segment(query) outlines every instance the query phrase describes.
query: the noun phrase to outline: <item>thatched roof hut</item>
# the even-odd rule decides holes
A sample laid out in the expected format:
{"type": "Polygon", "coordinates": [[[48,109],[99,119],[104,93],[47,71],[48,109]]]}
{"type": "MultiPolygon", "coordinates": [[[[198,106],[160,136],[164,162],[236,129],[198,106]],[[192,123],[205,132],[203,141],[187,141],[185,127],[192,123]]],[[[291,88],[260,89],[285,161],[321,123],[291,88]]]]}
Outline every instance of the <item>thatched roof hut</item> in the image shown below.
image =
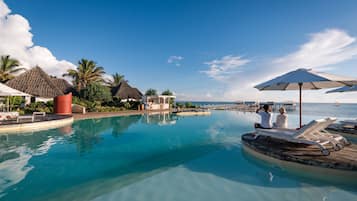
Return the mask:
{"type": "Polygon", "coordinates": [[[72,85],[70,84],[64,79],[54,77],[50,77],[51,81],[65,94],[72,92],[73,93],[75,91],[72,85]]]}
{"type": "Polygon", "coordinates": [[[36,97],[49,98],[53,98],[57,96],[64,95],[64,94],[60,88],[51,80],[50,76],[46,73],[39,67],[35,67],[23,73],[11,80],[6,83],[8,86],[36,97]]]}
{"type": "Polygon", "coordinates": [[[136,88],[131,87],[126,81],[121,81],[118,86],[112,88],[112,95],[117,97],[121,99],[134,99],[139,100],[141,99],[143,94],[136,88]]]}

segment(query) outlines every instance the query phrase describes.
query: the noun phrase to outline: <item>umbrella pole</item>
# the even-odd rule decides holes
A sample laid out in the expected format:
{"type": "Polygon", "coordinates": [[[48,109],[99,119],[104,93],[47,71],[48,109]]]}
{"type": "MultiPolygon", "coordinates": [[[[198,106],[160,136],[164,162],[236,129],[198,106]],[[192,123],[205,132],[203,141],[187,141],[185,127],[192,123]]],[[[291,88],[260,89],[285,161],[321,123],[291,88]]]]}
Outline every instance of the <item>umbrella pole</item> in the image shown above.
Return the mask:
{"type": "Polygon", "coordinates": [[[10,104],[10,97],[8,95],[7,100],[7,112],[9,112],[10,104]]]}
{"type": "Polygon", "coordinates": [[[299,123],[301,129],[302,127],[302,87],[303,83],[299,83],[299,123]]]}

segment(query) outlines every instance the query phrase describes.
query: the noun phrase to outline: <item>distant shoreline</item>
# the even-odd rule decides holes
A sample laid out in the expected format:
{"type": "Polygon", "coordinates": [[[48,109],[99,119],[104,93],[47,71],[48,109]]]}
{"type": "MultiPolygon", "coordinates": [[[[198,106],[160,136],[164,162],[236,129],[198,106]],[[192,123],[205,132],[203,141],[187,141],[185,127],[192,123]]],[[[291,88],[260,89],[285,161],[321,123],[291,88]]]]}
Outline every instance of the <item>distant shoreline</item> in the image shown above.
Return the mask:
{"type": "MultiPolygon", "coordinates": [[[[198,103],[217,104],[234,104],[238,102],[236,101],[186,101],[178,100],[175,102],[181,103],[190,102],[194,104],[194,103],[198,103]]],[[[336,102],[305,102],[302,104],[336,104],[336,102]]],[[[338,102],[338,104],[353,104],[351,105],[357,104],[357,99],[356,102],[352,103],[353,102],[346,103],[342,102],[338,102]]],[[[272,101],[270,102],[278,103],[282,103],[283,102],[277,101],[272,101]]],[[[259,101],[262,102],[269,102],[271,101],[259,101]]],[[[298,102],[293,102],[296,103],[298,102]]]]}

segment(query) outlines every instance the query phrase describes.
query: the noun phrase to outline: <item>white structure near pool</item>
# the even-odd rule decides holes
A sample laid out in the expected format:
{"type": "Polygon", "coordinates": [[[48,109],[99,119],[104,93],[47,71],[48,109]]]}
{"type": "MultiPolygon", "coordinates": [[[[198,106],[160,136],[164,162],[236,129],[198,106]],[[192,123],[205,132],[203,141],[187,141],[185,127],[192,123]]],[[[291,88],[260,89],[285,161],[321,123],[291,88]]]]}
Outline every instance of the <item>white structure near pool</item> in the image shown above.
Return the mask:
{"type": "Polygon", "coordinates": [[[170,100],[176,98],[176,96],[162,95],[156,95],[152,96],[143,96],[142,101],[144,103],[146,111],[147,110],[166,110],[170,109],[170,100]]]}

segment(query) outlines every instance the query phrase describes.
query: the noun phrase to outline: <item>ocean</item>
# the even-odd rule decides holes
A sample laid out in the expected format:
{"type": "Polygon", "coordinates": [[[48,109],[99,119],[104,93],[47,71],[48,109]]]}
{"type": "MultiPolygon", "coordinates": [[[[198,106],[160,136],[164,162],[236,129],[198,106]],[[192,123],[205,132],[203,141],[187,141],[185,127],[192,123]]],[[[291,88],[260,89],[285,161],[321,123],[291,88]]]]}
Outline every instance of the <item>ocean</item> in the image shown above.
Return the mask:
{"type": "MultiPolygon", "coordinates": [[[[303,103],[302,106],[302,111],[303,115],[315,115],[328,117],[349,118],[353,118],[357,119],[357,103],[341,103],[337,105],[334,103],[303,103]]],[[[233,102],[191,102],[195,105],[201,106],[214,105],[229,105],[236,104],[233,102]]],[[[287,113],[294,114],[298,114],[299,112],[299,107],[297,104],[297,110],[295,111],[290,111],[287,113]]]]}

